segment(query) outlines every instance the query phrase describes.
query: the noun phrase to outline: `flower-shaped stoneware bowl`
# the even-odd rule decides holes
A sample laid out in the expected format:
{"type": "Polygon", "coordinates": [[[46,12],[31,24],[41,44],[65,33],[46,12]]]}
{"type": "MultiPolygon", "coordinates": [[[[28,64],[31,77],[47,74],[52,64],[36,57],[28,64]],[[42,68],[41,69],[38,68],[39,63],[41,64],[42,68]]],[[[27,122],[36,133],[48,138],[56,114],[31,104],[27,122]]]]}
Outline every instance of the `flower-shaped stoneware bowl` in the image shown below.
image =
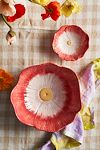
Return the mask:
{"type": "Polygon", "coordinates": [[[64,25],[66,26],[62,26],[54,35],[53,44],[53,49],[59,56],[62,60],[71,61],[77,60],[78,59],[82,57],[88,48],[89,46],[89,38],[87,34],[79,27],[74,25],[64,25]]]}
{"type": "Polygon", "coordinates": [[[36,127],[38,129],[50,132],[54,132],[59,130],[66,126],[68,124],[72,122],[77,112],[80,110],[81,106],[80,94],[79,85],[77,77],[73,71],[67,68],[57,66],[57,65],[50,63],[46,63],[44,64],[38,65],[27,68],[21,72],[18,83],[17,84],[13,90],[11,94],[11,101],[13,105],[16,115],[20,121],[24,123],[25,124],[36,127]]]}

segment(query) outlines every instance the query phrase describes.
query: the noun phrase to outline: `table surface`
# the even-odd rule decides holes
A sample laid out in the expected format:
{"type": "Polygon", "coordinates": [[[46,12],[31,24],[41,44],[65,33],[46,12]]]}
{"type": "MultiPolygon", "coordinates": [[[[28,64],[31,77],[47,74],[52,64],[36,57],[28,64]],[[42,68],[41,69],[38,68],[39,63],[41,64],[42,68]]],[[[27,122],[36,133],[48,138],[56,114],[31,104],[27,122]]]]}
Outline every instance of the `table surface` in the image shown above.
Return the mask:
{"type": "MultiPolygon", "coordinates": [[[[80,3],[82,6],[82,10],[80,14],[73,15],[67,19],[63,16],[56,22],[52,21],[49,19],[43,22],[40,15],[43,10],[40,6],[33,4],[28,2],[27,7],[27,12],[24,18],[21,19],[13,25],[17,35],[17,41],[13,46],[8,46],[5,37],[8,29],[0,20],[0,67],[14,74],[15,77],[17,77],[22,69],[29,66],[46,62],[50,61],[63,66],[68,67],[75,71],[78,75],[83,68],[87,66],[90,62],[96,58],[100,57],[100,0],[81,0],[80,3]],[[52,51],[52,47],[51,45],[54,32],[61,26],[66,24],[69,25],[73,24],[77,25],[81,27],[89,34],[90,40],[90,46],[88,50],[85,54],[84,57],[74,62],[69,62],[63,61],[52,51]]],[[[37,130],[31,127],[26,126],[19,122],[15,115],[13,108],[10,101],[10,91],[6,92],[1,92],[0,95],[0,150],[34,150],[33,146],[36,144],[41,144],[40,141],[44,139],[46,140],[50,137],[45,132],[37,130]]],[[[100,88],[96,88],[96,94],[94,99],[95,109],[95,118],[96,128],[92,130],[85,132],[84,136],[84,140],[82,145],[74,150],[99,150],[100,148],[100,92],[100,88]]]]}

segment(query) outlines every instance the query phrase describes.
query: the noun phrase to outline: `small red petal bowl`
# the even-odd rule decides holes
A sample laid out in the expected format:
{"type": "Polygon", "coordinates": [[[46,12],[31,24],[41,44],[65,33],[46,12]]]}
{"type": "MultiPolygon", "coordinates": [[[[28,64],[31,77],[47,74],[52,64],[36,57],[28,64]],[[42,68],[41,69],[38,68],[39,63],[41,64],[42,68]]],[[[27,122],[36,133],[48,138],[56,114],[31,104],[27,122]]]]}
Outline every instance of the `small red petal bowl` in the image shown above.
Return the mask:
{"type": "Polygon", "coordinates": [[[14,108],[17,118],[23,123],[27,125],[32,126],[40,130],[51,132],[55,132],[60,130],[70,123],[74,120],[76,113],[80,112],[81,106],[80,94],[79,83],[76,74],[71,70],[67,68],[57,66],[57,65],[50,63],[46,63],[40,65],[32,66],[23,70],[20,75],[19,80],[17,84],[11,93],[11,102],[14,108]]]}
{"type": "Polygon", "coordinates": [[[78,59],[82,57],[87,50],[89,46],[89,37],[79,26],[73,25],[64,25],[66,26],[62,26],[54,35],[53,44],[52,44],[54,52],[56,52],[62,60],[71,61],[77,60],[78,59]]]}

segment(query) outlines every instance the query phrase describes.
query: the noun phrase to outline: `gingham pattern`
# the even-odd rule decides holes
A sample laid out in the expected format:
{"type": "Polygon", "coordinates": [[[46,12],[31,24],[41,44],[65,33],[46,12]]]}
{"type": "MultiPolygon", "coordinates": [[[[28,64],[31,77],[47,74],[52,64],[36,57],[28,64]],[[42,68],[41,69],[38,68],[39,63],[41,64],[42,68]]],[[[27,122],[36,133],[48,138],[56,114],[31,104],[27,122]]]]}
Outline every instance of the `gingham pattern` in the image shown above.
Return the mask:
{"type": "MultiPolygon", "coordinates": [[[[14,27],[17,34],[17,43],[13,46],[7,46],[5,38],[6,33],[8,29],[0,20],[0,67],[13,73],[16,78],[22,69],[31,65],[43,63],[49,61],[57,63],[57,64],[72,68],[72,69],[78,73],[89,63],[96,58],[100,56],[100,0],[83,0],[79,2],[82,4],[82,11],[79,15],[75,14],[67,19],[63,16],[56,22],[49,20],[43,22],[40,17],[41,11],[43,12],[43,9],[41,7],[34,4],[32,6],[28,1],[28,12],[23,19],[15,23],[14,27]],[[63,24],[75,24],[80,26],[89,34],[90,40],[90,47],[86,53],[83,58],[75,62],[70,62],[62,61],[58,57],[52,50],[51,46],[53,35],[55,31],[52,31],[57,29],[63,24]]],[[[39,143],[43,143],[43,140],[47,134],[36,130],[31,127],[26,126],[20,123],[15,116],[14,111],[10,102],[10,91],[8,92],[4,92],[0,93],[0,150],[35,150],[34,145],[38,145],[39,143]]],[[[95,116],[96,128],[90,131],[85,132],[83,145],[72,150],[99,150],[100,148],[100,92],[100,88],[96,88],[96,95],[94,100],[95,106],[95,116]]],[[[50,133],[46,139],[47,141],[50,135],[50,133]]]]}

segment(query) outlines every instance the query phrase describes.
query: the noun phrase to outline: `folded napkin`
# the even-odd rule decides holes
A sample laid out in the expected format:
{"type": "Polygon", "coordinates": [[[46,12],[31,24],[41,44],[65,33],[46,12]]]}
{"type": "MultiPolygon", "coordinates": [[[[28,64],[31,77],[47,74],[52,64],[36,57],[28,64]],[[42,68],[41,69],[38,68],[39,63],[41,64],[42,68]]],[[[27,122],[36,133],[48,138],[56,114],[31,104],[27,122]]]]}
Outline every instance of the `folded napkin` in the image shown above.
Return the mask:
{"type": "Polygon", "coordinates": [[[61,150],[65,148],[69,148],[78,146],[82,144],[84,131],[85,130],[91,129],[95,127],[94,118],[94,111],[93,104],[95,92],[95,88],[100,84],[100,58],[99,58],[95,60],[90,64],[88,65],[84,72],[79,78],[81,94],[82,107],[81,111],[77,114],[73,122],[65,127],[64,129],[59,132],[53,133],[50,140],[44,145],[38,150],[51,150],[55,149],[57,150],[61,150]]]}

